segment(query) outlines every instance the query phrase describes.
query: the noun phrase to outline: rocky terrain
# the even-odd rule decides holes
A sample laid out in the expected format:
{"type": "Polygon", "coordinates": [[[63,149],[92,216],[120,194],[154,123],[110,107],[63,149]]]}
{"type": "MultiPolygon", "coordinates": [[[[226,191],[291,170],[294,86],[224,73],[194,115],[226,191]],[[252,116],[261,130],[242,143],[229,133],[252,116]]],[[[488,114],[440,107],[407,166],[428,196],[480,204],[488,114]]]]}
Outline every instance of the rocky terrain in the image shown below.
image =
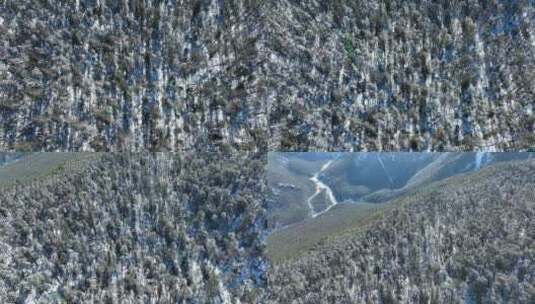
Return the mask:
{"type": "Polygon", "coordinates": [[[265,160],[261,155],[250,154],[237,156],[212,153],[156,153],[152,154],[72,153],[35,153],[0,168],[0,303],[254,303],[266,287],[265,264],[263,257],[263,241],[266,229],[264,192],[266,187],[263,175],[265,160]]]}
{"type": "Polygon", "coordinates": [[[368,221],[361,218],[362,224],[325,240],[299,255],[272,264],[268,272],[269,303],[533,303],[535,299],[535,222],[535,198],[532,190],[535,185],[535,161],[531,159],[494,164],[472,173],[459,175],[431,184],[392,202],[389,207],[373,214],[368,221]]]}
{"type": "Polygon", "coordinates": [[[532,105],[534,100],[535,10],[530,1],[460,1],[454,5],[449,1],[352,1],[334,0],[280,1],[158,0],[130,1],[81,0],[62,2],[23,0],[0,3],[0,150],[95,151],[175,151],[189,149],[216,150],[413,150],[515,150],[533,148],[535,118],[532,105]]]}

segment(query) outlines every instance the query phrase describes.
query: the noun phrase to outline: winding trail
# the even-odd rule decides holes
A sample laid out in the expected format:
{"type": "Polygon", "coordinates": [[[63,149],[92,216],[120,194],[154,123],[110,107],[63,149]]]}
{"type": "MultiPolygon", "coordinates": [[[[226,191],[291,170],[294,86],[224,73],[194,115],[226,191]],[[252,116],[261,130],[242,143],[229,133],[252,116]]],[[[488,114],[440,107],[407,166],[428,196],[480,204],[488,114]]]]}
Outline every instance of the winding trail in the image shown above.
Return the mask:
{"type": "Polygon", "coordinates": [[[310,179],[316,186],[316,192],[311,196],[307,199],[307,203],[310,210],[311,217],[314,218],[326,212],[336,205],[339,204],[338,203],[330,187],[325,184],[318,179],[319,175],[320,174],[329,167],[334,160],[330,160],[322,166],[320,170],[313,175],[310,179]],[[323,191],[321,190],[325,190],[330,201],[330,205],[322,211],[315,212],[312,204],[312,200],[323,191]]]}

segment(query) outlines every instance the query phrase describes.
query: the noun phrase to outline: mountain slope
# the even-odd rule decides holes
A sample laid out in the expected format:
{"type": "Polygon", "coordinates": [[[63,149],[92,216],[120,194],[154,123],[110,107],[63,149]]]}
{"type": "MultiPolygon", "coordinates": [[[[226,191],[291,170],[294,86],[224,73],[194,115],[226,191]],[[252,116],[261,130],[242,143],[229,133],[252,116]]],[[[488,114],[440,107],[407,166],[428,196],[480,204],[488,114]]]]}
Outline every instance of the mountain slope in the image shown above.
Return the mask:
{"type": "Polygon", "coordinates": [[[230,144],[240,149],[251,150],[265,147],[266,139],[262,128],[267,128],[266,103],[260,102],[265,90],[259,67],[265,56],[260,51],[264,25],[260,1],[185,1],[181,0],[113,1],[82,0],[63,2],[25,0],[0,4],[0,31],[2,35],[2,47],[0,53],[0,150],[127,151],[176,151],[198,147],[203,150],[228,149],[230,144]]]}
{"type": "Polygon", "coordinates": [[[339,200],[345,200],[380,203],[384,202],[429,183],[459,174],[476,171],[486,166],[499,162],[532,158],[535,154],[527,152],[523,153],[507,152],[494,153],[486,152],[422,153],[378,153],[368,152],[366,153],[350,153],[344,154],[325,171],[321,175],[322,180],[329,185],[339,200]]]}
{"type": "MultiPolygon", "coordinates": [[[[211,153],[190,153],[126,154],[41,153],[28,156],[47,160],[53,169],[29,179],[3,185],[0,201],[0,300],[4,303],[69,303],[88,302],[111,303],[169,302],[178,303],[217,303],[254,302],[265,285],[265,264],[263,260],[263,240],[266,229],[265,204],[265,180],[263,174],[266,163],[261,155],[247,154],[236,156],[211,153]],[[58,166],[57,156],[78,160],[77,165],[58,166]]],[[[3,170],[8,166],[0,168],[0,174],[6,179],[21,170],[3,170]]],[[[29,166],[22,160],[10,165],[29,166]]]]}
{"type": "Polygon", "coordinates": [[[452,177],[400,199],[394,208],[383,213],[381,217],[357,233],[349,233],[330,240],[297,259],[273,265],[268,272],[270,303],[324,303],[328,302],[347,303],[476,303],[532,303],[535,299],[535,239],[533,219],[535,215],[535,198],[532,190],[535,185],[535,160],[499,163],[478,172],[452,177]]]}
{"type": "Polygon", "coordinates": [[[349,231],[357,231],[381,214],[380,212],[389,207],[386,205],[358,203],[356,204],[340,204],[330,209],[328,213],[321,214],[318,217],[306,219],[291,226],[276,231],[270,234],[266,241],[266,255],[270,262],[275,264],[298,258],[299,256],[304,255],[310,250],[331,238],[349,231]]]}
{"type": "Polygon", "coordinates": [[[270,210],[269,214],[270,226],[273,228],[289,225],[303,220],[309,216],[311,211],[307,203],[308,198],[315,193],[315,186],[309,179],[313,176],[316,171],[320,170],[322,164],[327,161],[323,159],[303,159],[301,155],[294,155],[294,153],[268,153],[268,165],[266,170],[268,185],[271,191],[269,208],[270,210]]]}
{"type": "Polygon", "coordinates": [[[449,1],[410,0],[406,1],[291,0],[263,1],[178,0],[108,1],[81,0],[66,2],[19,0],[0,3],[0,113],[0,150],[99,151],[255,150],[399,151],[502,150],[533,148],[535,124],[532,102],[534,98],[535,8],[530,1],[460,1],[454,5],[449,1]]]}
{"type": "Polygon", "coordinates": [[[342,201],[346,199],[356,201],[360,200],[366,201],[365,196],[382,189],[398,189],[403,187],[412,176],[435,160],[438,155],[431,153],[382,153],[369,152],[365,153],[343,153],[338,160],[333,163],[320,177],[329,185],[335,194],[338,200],[342,201]]]}
{"type": "Polygon", "coordinates": [[[330,166],[320,174],[339,195],[349,195],[344,203],[331,207],[332,200],[327,197],[325,189],[310,197],[307,201],[310,205],[312,218],[308,218],[272,233],[267,240],[267,254],[271,261],[277,263],[304,253],[311,248],[344,231],[357,231],[384,212],[396,205],[396,198],[416,193],[434,182],[453,176],[477,170],[495,163],[511,160],[526,160],[532,158],[533,153],[482,153],[355,153],[339,154],[330,166]],[[396,189],[390,189],[393,180],[403,186],[396,189]],[[385,164],[380,166],[378,159],[385,164]],[[375,184],[379,190],[373,189],[375,184]],[[384,175],[387,171],[390,177],[384,175]]]}
{"type": "Polygon", "coordinates": [[[18,156],[14,153],[6,153],[14,155],[16,161],[7,163],[0,168],[0,186],[7,185],[12,185],[16,183],[25,183],[41,179],[54,174],[54,172],[58,172],[64,170],[75,171],[83,163],[95,158],[99,158],[99,153],[80,153],[58,152],[51,153],[49,152],[39,152],[35,153],[25,153],[18,156]]]}
{"type": "Polygon", "coordinates": [[[273,149],[294,150],[355,151],[400,151],[507,150],[533,147],[535,122],[532,102],[534,94],[535,9],[530,1],[459,1],[454,4],[450,1],[369,1],[319,0],[297,1],[284,0],[279,2],[267,20],[272,31],[267,44],[272,56],[268,66],[270,75],[277,79],[277,86],[272,89],[277,97],[270,113],[271,129],[281,140],[272,144],[273,149]]]}

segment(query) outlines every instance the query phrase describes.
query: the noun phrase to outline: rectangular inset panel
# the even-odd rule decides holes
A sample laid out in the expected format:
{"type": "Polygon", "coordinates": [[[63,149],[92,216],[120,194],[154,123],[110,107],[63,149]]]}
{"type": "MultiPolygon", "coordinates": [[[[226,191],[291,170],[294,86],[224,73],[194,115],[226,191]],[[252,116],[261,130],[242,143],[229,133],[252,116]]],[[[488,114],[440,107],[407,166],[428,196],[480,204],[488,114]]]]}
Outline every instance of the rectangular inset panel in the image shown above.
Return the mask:
{"type": "Polygon", "coordinates": [[[271,193],[269,203],[271,232],[267,239],[267,256],[271,265],[268,275],[270,303],[428,303],[501,302],[528,303],[534,299],[532,290],[535,280],[530,274],[535,267],[533,255],[535,204],[535,153],[315,153],[269,153],[267,177],[271,193]]]}

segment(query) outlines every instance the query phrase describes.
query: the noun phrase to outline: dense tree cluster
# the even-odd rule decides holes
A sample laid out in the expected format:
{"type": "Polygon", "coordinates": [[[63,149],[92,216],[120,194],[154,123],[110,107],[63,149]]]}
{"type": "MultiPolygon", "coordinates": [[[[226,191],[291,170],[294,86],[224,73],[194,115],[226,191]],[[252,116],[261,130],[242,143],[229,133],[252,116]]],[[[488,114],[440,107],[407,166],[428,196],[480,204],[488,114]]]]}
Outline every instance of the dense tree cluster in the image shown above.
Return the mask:
{"type": "Polygon", "coordinates": [[[251,154],[237,156],[211,153],[110,154],[104,153],[79,164],[77,169],[69,170],[69,166],[48,176],[29,182],[20,182],[2,187],[0,201],[0,300],[4,303],[85,303],[90,302],[111,303],[253,303],[266,283],[262,240],[266,229],[264,193],[266,187],[263,176],[264,156],[251,154]]]}
{"type": "Polygon", "coordinates": [[[81,0],[64,2],[46,1],[9,1],[0,4],[0,121],[0,145],[1,149],[22,150],[136,150],[176,151],[199,146],[206,149],[230,143],[247,150],[265,146],[265,138],[261,128],[266,126],[265,107],[260,101],[263,85],[254,74],[264,56],[258,52],[257,45],[262,33],[262,18],[259,1],[191,1],[187,0],[103,1],[81,0]]]}
{"type": "Polygon", "coordinates": [[[81,0],[66,2],[23,0],[0,3],[0,148],[14,150],[181,150],[185,148],[255,150],[269,148],[290,150],[317,149],[340,150],[450,150],[495,148],[501,150],[533,147],[535,122],[532,104],[534,98],[535,10],[530,1],[489,1],[463,0],[454,4],[447,0],[373,1],[318,0],[296,1],[143,0],[103,1],[81,0]]]}
{"type": "Polygon", "coordinates": [[[270,119],[274,138],[281,139],[274,146],[288,150],[319,149],[332,150],[434,150],[511,149],[534,147],[535,116],[533,112],[535,68],[535,9],[530,1],[442,1],[413,0],[407,1],[385,0],[375,1],[311,0],[307,1],[280,1],[267,20],[272,30],[266,43],[273,55],[266,75],[277,80],[270,119]]]}
{"type": "Polygon", "coordinates": [[[454,177],[401,199],[379,219],[358,232],[351,233],[329,240],[302,256],[271,267],[268,272],[269,299],[271,303],[529,303],[535,302],[535,197],[532,190],[535,185],[535,161],[529,160],[495,165],[469,175],[454,177]]]}

